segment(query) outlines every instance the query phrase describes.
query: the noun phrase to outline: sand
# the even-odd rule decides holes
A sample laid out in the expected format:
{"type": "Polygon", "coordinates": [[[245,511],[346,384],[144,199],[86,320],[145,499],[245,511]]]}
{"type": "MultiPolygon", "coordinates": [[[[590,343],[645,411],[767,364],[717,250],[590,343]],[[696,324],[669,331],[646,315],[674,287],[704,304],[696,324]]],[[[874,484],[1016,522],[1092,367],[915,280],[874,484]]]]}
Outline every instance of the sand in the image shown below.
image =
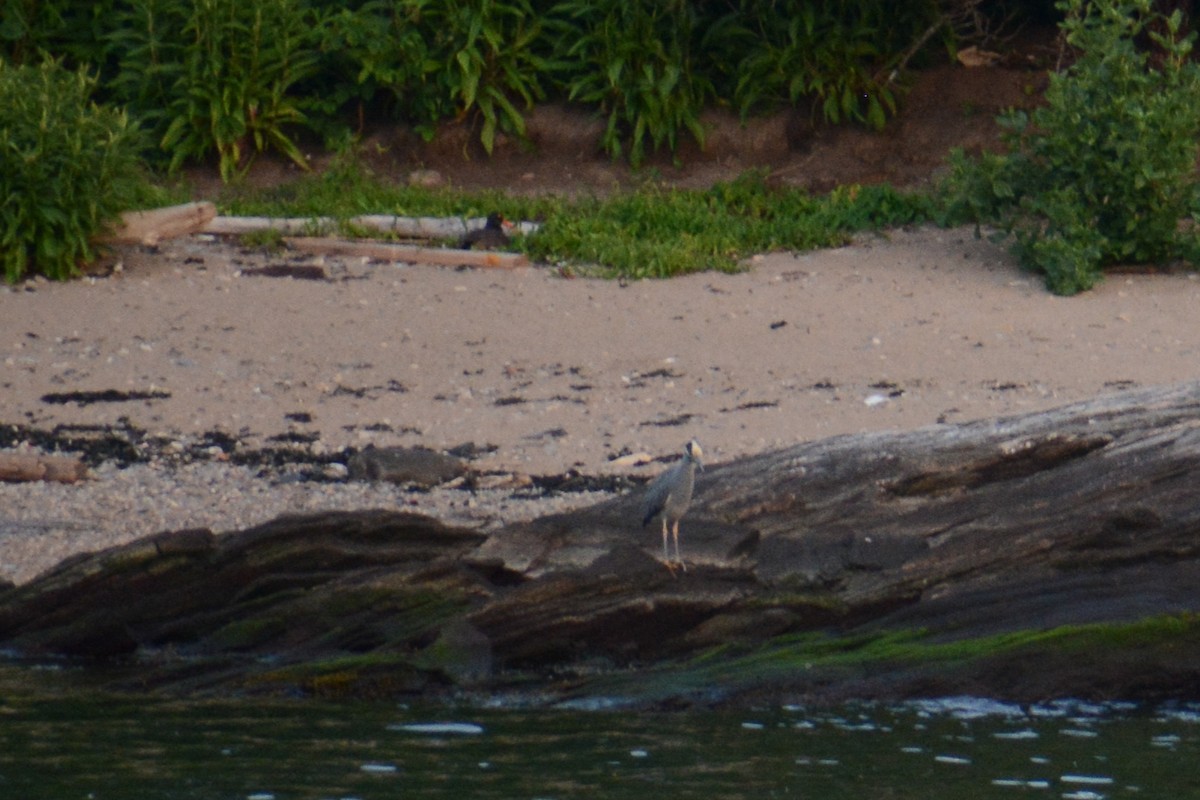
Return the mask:
{"type": "Polygon", "coordinates": [[[1200,352],[1200,281],[1193,273],[1115,275],[1091,292],[1071,298],[1052,297],[998,245],[976,239],[971,229],[920,229],[866,237],[850,247],[801,254],[777,253],[755,257],[742,275],[705,273],[668,281],[621,282],[563,278],[545,268],[471,270],[326,260],[331,282],[246,276],[244,268],[289,260],[202,238],[176,242],[158,252],[126,252],[122,271],[110,277],[64,284],[37,283],[0,291],[0,421],[47,427],[62,423],[111,423],[121,416],[150,431],[183,434],[221,429],[253,441],[289,430],[316,432],[327,447],[406,444],[442,448],[469,441],[498,445],[486,465],[534,473],[608,470],[614,453],[671,453],[693,437],[701,441],[710,460],[721,461],[834,434],[915,426],[1032,411],[1126,387],[1194,380],[1200,352]],[[169,392],[169,399],[85,405],[43,403],[47,393],[109,390],[169,392]]]}

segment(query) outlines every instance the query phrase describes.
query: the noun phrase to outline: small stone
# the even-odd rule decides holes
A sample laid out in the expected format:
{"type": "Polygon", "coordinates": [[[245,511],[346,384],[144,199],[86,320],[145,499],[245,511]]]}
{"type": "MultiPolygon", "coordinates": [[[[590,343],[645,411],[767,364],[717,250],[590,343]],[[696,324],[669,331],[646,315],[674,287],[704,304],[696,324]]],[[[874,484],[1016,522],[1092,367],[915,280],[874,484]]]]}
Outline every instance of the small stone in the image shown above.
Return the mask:
{"type": "Polygon", "coordinates": [[[466,472],[466,465],[458,458],[433,451],[417,448],[394,447],[380,448],[369,446],[349,460],[347,466],[350,479],[364,481],[381,481],[400,484],[413,484],[425,487],[437,486],[466,472]]]}

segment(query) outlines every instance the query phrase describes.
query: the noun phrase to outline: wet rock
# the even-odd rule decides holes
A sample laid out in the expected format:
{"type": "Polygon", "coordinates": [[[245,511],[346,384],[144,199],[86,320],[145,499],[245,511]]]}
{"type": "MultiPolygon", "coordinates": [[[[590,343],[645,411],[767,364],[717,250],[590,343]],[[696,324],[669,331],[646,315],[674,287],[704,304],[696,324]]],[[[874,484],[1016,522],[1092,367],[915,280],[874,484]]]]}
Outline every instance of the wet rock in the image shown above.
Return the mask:
{"type": "Polygon", "coordinates": [[[972,692],[1033,701],[1050,692],[1080,696],[1192,697],[1200,675],[1200,511],[1193,486],[1200,471],[1200,384],[1122,394],[1039,414],[899,433],[844,436],[709,467],[697,481],[694,505],[682,525],[682,553],[689,569],[674,576],[659,560],[661,532],[639,524],[640,489],[594,506],[482,533],[447,527],[425,517],[381,511],[296,516],[221,537],[202,530],[165,534],[72,560],[27,585],[0,590],[0,647],[17,652],[105,658],[138,654],[136,684],[188,691],[302,690],[320,694],[425,694],[454,690],[511,692],[515,686],[552,700],[605,693],[647,705],[770,697],[809,700],[972,692]]]}
{"type": "Polygon", "coordinates": [[[484,539],[471,531],[447,527],[421,515],[380,511],[336,512],[282,518],[247,530],[218,537],[206,530],[171,532],[148,537],[120,547],[69,559],[37,580],[0,595],[0,638],[21,652],[103,658],[168,646],[196,646],[199,652],[259,652],[276,648],[305,651],[320,653],[333,642],[347,649],[380,647],[398,639],[436,633],[438,621],[455,617],[484,583],[447,564],[484,539]],[[405,626],[377,624],[375,617],[403,611],[412,617],[405,626]]]}
{"type": "Polygon", "coordinates": [[[453,621],[442,628],[433,644],[421,654],[420,662],[426,667],[439,670],[457,684],[463,686],[478,685],[490,678],[493,671],[493,650],[491,640],[478,629],[462,619],[453,621]]]}

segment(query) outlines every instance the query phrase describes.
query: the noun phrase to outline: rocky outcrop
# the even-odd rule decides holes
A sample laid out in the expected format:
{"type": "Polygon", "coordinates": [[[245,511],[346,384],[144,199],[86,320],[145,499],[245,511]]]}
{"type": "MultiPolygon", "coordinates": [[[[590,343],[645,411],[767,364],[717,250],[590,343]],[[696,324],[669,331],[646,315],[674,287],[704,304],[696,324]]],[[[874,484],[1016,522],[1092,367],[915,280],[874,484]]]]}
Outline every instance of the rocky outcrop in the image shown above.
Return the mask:
{"type": "Polygon", "coordinates": [[[252,530],[216,537],[204,530],[169,533],[66,563],[33,583],[0,593],[0,640],[10,651],[106,659],[137,655],[137,665],[112,673],[112,685],[247,691],[293,689],[329,694],[428,693],[449,689],[528,691],[551,701],[601,694],[652,704],[772,696],[806,699],[973,691],[1026,700],[1050,695],[1195,696],[1200,664],[1200,506],[1194,486],[1200,471],[1200,384],[1115,395],[1034,415],[898,433],[838,437],[709,468],[697,481],[695,502],[681,529],[687,572],[675,577],[658,561],[659,531],[639,526],[637,495],[481,535],[415,515],[376,511],[283,518],[252,530]]]}

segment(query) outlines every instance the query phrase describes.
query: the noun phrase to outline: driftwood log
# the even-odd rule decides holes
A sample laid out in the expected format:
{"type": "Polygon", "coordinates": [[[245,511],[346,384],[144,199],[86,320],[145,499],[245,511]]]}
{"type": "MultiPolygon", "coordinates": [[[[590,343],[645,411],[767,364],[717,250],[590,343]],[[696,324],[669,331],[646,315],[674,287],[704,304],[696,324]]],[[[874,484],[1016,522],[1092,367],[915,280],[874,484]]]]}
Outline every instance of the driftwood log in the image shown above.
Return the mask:
{"type": "MultiPolygon", "coordinates": [[[[361,215],[345,220],[350,226],[411,239],[459,239],[470,230],[484,227],[485,218],[464,219],[455,217],[408,217],[389,215],[361,215]]],[[[206,224],[204,232],[222,235],[240,235],[272,229],[286,235],[310,235],[315,232],[332,230],[337,227],[338,221],[330,217],[299,218],[237,217],[218,216],[206,224]]],[[[540,226],[536,223],[524,221],[515,224],[515,231],[524,234],[533,233],[540,226]]]]}
{"type": "Polygon", "coordinates": [[[354,256],[385,261],[455,266],[512,268],[529,265],[529,259],[523,254],[515,253],[425,247],[385,242],[317,237],[289,237],[284,240],[289,248],[309,253],[354,256]]]}
{"type": "Polygon", "coordinates": [[[210,202],[193,202],[179,205],[143,211],[131,211],[123,213],[121,226],[100,240],[107,244],[132,244],[153,245],[163,240],[201,231],[216,218],[216,207],[210,202]]]}
{"type": "Polygon", "coordinates": [[[697,480],[695,505],[681,527],[688,572],[674,578],[657,560],[658,530],[639,526],[636,495],[483,534],[445,527],[423,517],[379,511],[288,518],[220,538],[205,531],[168,534],[71,562],[0,597],[0,646],[32,655],[142,656],[115,686],[163,686],[177,691],[302,689],[326,694],[432,694],[452,684],[559,699],[601,694],[644,704],[772,699],[804,700],[972,692],[1032,701],[1050,696],[1197,697],[1200,688],[1200,384],[1123,393],[1027,416],[894,433],[838,437],[711,467],[697,480]]]}

